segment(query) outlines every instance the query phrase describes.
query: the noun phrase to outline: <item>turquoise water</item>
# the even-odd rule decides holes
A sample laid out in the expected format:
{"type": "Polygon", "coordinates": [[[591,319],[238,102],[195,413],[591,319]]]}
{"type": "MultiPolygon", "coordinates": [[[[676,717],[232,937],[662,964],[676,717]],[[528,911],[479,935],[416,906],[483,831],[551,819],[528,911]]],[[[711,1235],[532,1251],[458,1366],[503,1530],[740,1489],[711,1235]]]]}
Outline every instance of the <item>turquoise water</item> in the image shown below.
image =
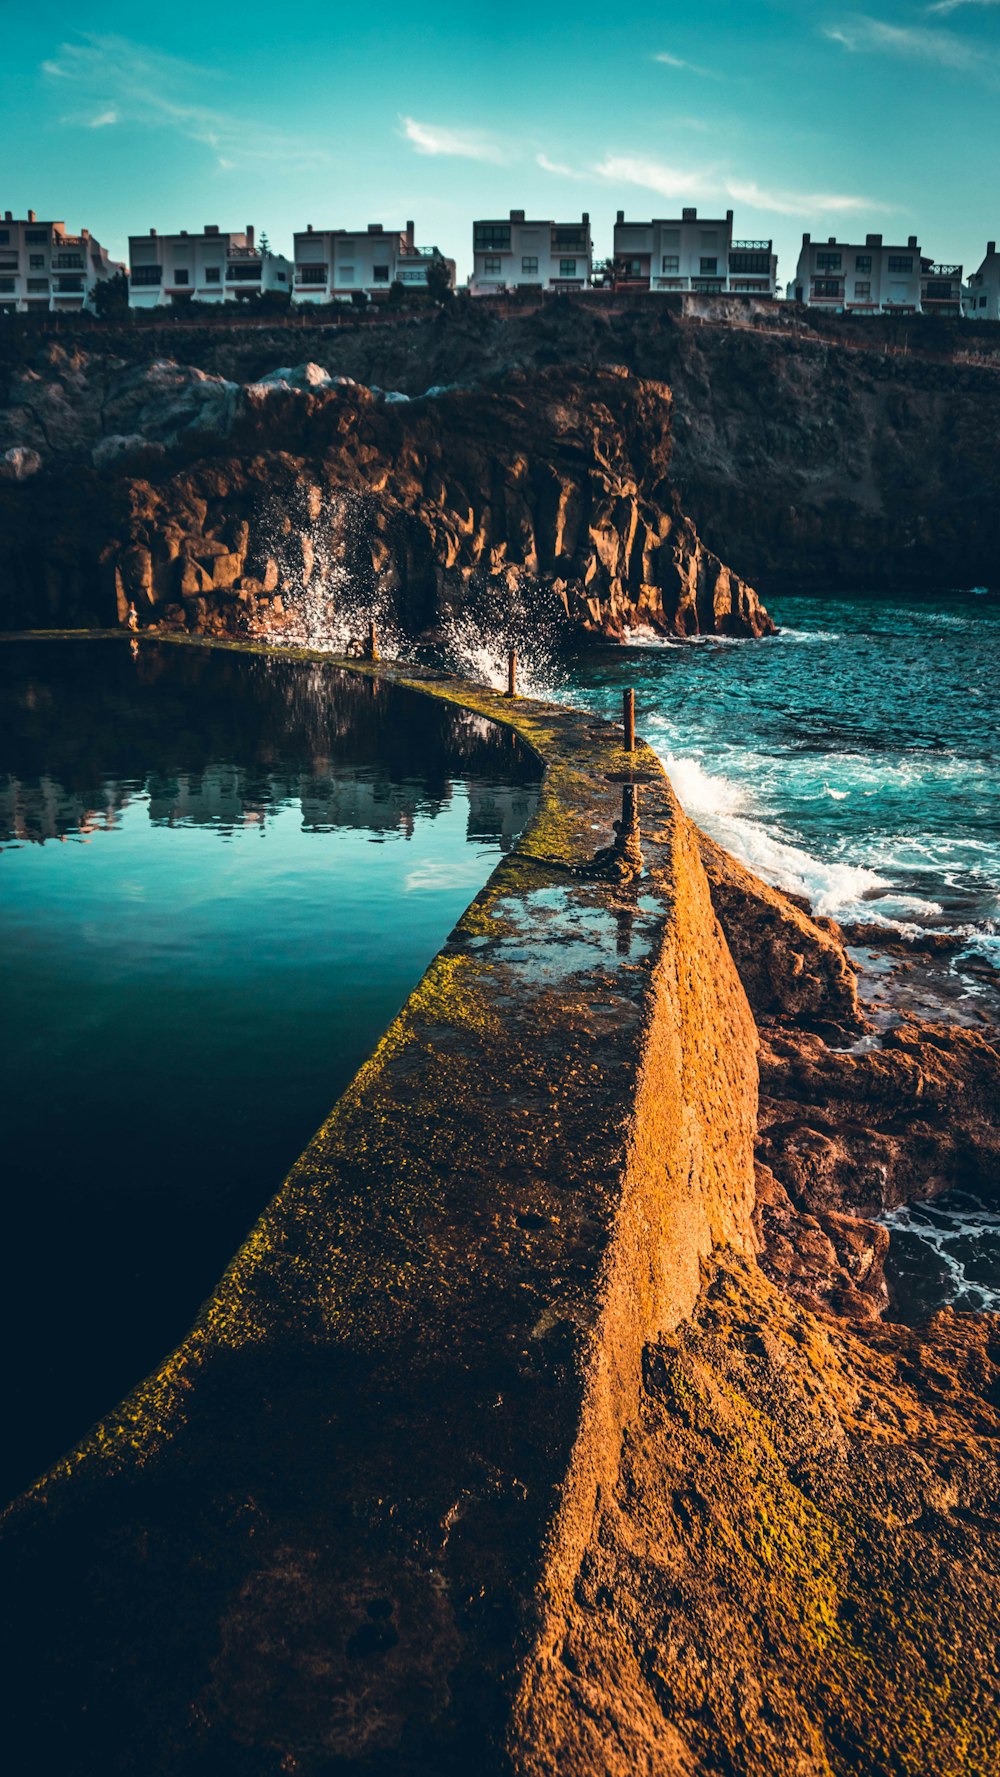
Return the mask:
{"type": "Polygon", "coordinates": [[[945,607],[862,598],[785,598],[772,608],[782,633],[761,642],[704,641],[597,650],[574,661],[571,683],[558,693],[619,720],[621,687],[636,685],[638,730],[662,757],[683,805],[710,833],[770,882],[808,897],[814,910],[838,918],[955,931],[967,938],[971,953],[1000,961],[1000,600],[975,594],[950,596],[945,607]]]}
{"type": "Polygon", "coordinates": [[[0,965],[4,981],[0,1026],[7,1274],[0,1310],[5,1354],[3,1487],[9,1493],[62,1451],[175,1343],[265,1203],[534,808],[536,769],[521,750],[484,723],[409,693],[386,693],[327,669],[144,645],[134,662],[125,643],[0,644],[0,965]]]}
{"type": "MultiPolygon", "coordinates": [[[[963,940],[957,951],[916,976],[914,1008],[930,1016],[997,1020],[1000,1013],[1000,672],[1000,601],[982,594],[950,595],[942,606],[864,598],[788,597],[772,608],[782,634],[762,642],[643,643],[581,655],[555,693],[619,721],[623,686],[636,687],[638,730],[660,754],[683,806],[714,837],[771,883],[807,897],[815,912],[897,929],[952,932],[963,940]]],[[[913,1205],[886,1218],[893,1237],[887,1266],[895,1315],[913,1322],[947,1303],[964,1311],[1000,1310],[1000,1194],[988,1204],[957,1190],[929,1205],[913,1205]]]]}

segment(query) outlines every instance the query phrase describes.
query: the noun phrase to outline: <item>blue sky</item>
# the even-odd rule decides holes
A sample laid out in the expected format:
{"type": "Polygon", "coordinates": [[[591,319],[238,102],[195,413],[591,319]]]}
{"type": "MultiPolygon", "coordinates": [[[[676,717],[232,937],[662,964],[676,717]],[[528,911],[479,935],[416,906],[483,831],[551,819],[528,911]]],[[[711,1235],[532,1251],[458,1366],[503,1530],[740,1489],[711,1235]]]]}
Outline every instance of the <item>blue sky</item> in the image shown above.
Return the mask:
{"type": "Polygon", "coordinates": [[[416,221],[418,242],[436,242],[468,272],[472,215],[504,215],[512,206],[560,219],[591,211],[598,254],[610,252],[613,215],[669,215],[692,203],[704,214],[734,208],[737,233],[776,240],[782,283],[792,276],[803,229],[817,235],[918,234],[925,253],[978,266],[987,237],[1000,237],[1000,0],[886,0],[866,12],[829,0],[701,0],[700,6],[637,0],[623,11],[595,0],[507,0],[503,3],[303,0],[282,8],[270,0],[178,0],[157,9],[109,2],[81,10],[58,0],[0,0],[5,48],[4,148],[0,162],[0,207],[87,225],[120,258],[131,230],[255,226],[289,252],[293,228],[416,221]]]}

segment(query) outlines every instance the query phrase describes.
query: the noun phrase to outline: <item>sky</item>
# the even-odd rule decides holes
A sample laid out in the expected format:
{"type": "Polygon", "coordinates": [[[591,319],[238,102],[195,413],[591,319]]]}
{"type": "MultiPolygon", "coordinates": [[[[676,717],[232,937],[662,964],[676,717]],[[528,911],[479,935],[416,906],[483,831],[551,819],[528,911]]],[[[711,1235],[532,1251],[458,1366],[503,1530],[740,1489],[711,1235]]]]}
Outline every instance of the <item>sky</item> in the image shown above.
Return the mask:
{"type": "Polygon", "coordinates": [[[456,258],[460,280],[471,270],[471,219],[505,215],[513,207],[560,221],[591,212],[596,256],[610,255],[615,211],[636,219],[676,215],[685,204],[715,216],[732,207],[737,236],[775,239],[781,285],[793,276],[803,230],[855,240],[874,230],[893,240],[917,234],[925,254],[974,269],[1000,226],[1000,0],[871,0],[871,12],[827,0],[701,0],[699,5],[634,0],[622,15],[605,0],[423,0],[350,1],[177,0],[149,10],[111,0],[81,9],[62,0],[0,0],[5,95],[0,208],[89,227],[116,258],[126,258],[128,233],[255,225],[276,250],[291,252],[295,228],[416,224],[416,238],[456,258]]]}

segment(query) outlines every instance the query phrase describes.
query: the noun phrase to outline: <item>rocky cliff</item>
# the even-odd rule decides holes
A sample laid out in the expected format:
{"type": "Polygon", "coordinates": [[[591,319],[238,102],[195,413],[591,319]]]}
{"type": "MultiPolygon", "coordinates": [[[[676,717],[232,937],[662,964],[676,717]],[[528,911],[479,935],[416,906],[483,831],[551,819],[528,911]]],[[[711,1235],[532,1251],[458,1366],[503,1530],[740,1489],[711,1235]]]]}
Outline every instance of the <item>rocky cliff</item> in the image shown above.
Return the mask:
{"type": "Polygon", "coordinates": [[[672,403],[668,388],[613,368],[586,375],[565,368],[514,372],[484,386],[440,388],[412,400],[382,394],[308,364],[245,384],[170,360],[132,366],[116,358],[51,347],[36,364],[11,373],[0,418],[0,527],[6,543],[5,625],[122,619],[133,601],[141,623],[221,634],[309,626],[311,633],[335,634],[347,598],[389,617],[409,635],[424,633],[493,588],[509,604],[534,591],[583,631],[615,637],[636,626],[677,634],[763,635],[774,627],[751,588],[712,553],[683,512],[670,473],[672,403]]]}
{"type": "MultiPolygon", "coordinates": [[[[764,595],[794,586],[940,591],[1000,583],[1000,469],[994,445],[1000,422],[1000,348],[993,329],[917,316],[907,320],[814,317],[787,305],[760,315],[740,308],[724,319],[684,317],[668,299],[619,310],[603,302],[565,302],[501,314],[494,305],[458,302],[446,313],[361,324],[349,314],[324,327],[303,323],[281,329],[176,324],[80,334],[85,350],[111,354],[136,369],[160,355],[240,383],[251,383],[280,365],[314,359],[333,374],[417,396],[434,385],[490,383],[516,374],[563,369],[582,387],[602,366],[617,365],[672,390],[670,474],[684,508],[713,550],[764,595]]],[[[39,333],[28,329],[0,340],[0,371],[7,383],[38,366],[39,333]]]]}

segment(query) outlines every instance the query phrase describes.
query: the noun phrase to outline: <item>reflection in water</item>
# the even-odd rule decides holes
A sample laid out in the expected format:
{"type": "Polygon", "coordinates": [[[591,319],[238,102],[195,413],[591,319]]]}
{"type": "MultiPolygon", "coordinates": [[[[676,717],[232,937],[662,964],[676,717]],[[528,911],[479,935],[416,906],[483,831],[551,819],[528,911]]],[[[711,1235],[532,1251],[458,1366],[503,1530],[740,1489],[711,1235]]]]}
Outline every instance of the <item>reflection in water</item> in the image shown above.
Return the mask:
{"type": "Polygon", "coordinates": [[[0,644],[0,855],[2,1005],[4,1210],[8,1251],[17,1255],[0,1294],[7,1494],[65,1449],[181,1336],[243,1235],[535,806],[537,767],[512,736],[434,701],[303,663],[148,644],[134,661],[121,643],[0,644]]]}

